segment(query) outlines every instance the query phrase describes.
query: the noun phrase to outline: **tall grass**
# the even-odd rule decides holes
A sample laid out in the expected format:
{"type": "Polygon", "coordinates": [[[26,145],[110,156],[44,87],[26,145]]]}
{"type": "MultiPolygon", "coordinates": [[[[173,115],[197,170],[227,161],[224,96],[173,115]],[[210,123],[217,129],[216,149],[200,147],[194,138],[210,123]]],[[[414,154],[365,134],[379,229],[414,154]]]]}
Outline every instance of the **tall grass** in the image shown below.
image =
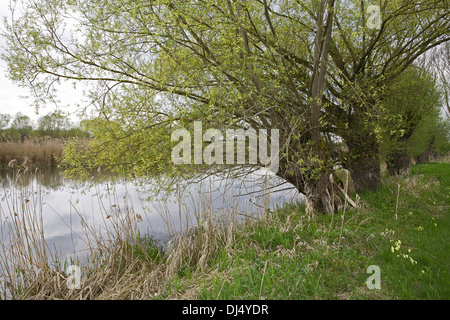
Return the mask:
{"type": "Polygon", "coordinates": [[[23,142],[10,140],[6,140],[0,141],[0,163],[6,164],[15,159],[20,162],[26,157],[30,159],[34,163],[49,165],[56,164],[57,160],[61,158],[65,140],[56,138],[26,138],[23,142]]]}

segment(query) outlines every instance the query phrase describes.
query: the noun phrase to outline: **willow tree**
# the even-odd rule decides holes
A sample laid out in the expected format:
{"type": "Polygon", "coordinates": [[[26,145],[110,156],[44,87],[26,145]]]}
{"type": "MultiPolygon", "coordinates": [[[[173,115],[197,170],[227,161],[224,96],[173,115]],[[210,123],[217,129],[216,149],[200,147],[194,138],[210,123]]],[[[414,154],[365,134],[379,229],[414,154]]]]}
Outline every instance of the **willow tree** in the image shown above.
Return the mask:
{"type": "MultiPolygon", "coordinates": [[[[387,89],[383,99],[382,103],[389,116],[385,121],[386,131],[386,138],[382,145],[385,150],[385,155],[388,172],[393,175],[409,171],[411,157],[423,154],[431,144],[441,121],[440,114],[442,107],[441,99],[444,94],[439,88],[435,78],[429,73],[416,67],[410,67],[392,84],[387,89]],[[411,145],[410,140],[415,133],[414,145],[411,145]],[[421,131],[420,137],[416,131],[421,131]]],[[[441,132],[442,137],[446,135],[446,132],[441,132]]]]}
{"type": "Polygon", "coordinates": [[[193,121],[200,120],[211,128],[226,129],[279,129],[280,150],[278,175],[306,194],[313,209],[330,212],[337,209],[335,191],[330,175],[335,163],[347,161],[358,187],[373,187],[377,161],[377,127],[370,122],[379,117],[380,109],[378,101],[385,82],[397,77],[416,57],[446,39],[444,34],[448,28],[448,11],[443,11],[443,4],[425,0],[418,4],[408,1],[381,1],[380,29],[372,30],[367,24],[366,5],[360,1],[317,0],[313,1],[227,0],[189,2],[178,0],[135,1],[47,0],[22,1],[13,10],[12,19],[6,23],[8,50],[4,58],[8,61],[10,77],[31,89],[39,103],[53,98],[54,84],[63,80],[92,83],[88,95],[98,110],[98,117],[90,122],[89,129],[95,138],[86,152],[79,152],[73,147],[67,151],[76,171],[86,166],[120,168],[142,175],[174,170],[185,172],[189,169],[170,165],[169,159],[173,144],[169,134],[179,127],[192,128],[193,121]],[[343,139],[353,155],[348,158],[338,146],[343,139]]]}
{"type": "MultiPolygon", "coordinates": [[[[450,13],[447,1],[376,1],[380,8],[379,24],[375,27],[369,27],[365,21],[375,15],[370,12],[367,1],[342,1],[336,9],[335,26],[330,53],[333,67],[330,71],[327,86],[329,92],[328,106],[324,112],[324,116],[329,125],[329,131],[342,138],[345,142],[348,152],[342,160],[350,171],[357,191],[365,189],[374,190],[378,187],[380,180],[379,148],[384,129],[382,125],[390,114],[381,103],[388,87],[417,59],[430,50],[450,40],[450,13]]],[[[393,128],[387,128],[388,132],[398,128],[396,123],[393,128]]]]}

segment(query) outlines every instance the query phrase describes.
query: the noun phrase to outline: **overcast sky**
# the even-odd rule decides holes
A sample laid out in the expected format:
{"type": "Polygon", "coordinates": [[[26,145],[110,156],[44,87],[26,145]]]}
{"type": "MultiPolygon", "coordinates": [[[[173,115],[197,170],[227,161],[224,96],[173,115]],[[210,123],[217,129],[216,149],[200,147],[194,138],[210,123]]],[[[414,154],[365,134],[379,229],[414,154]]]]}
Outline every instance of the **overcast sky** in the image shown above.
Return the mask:
{"type": "MultiPolygon", "coordinates": [[[[0,60],[0,113],[7,113],[14,114],[20,111],[20,112],[25,113],[31,116],[30,113],[34,113],[31,107],[27,107],[27,103],[18,97],[24,94],[24,91],[22,90],[16,85],[6,78],[6,63],[2,60],[0,60]]],[[[8,8],[9,2],[8,0],[0,0],[0,11],[1,21],[3,21],[3,17],[8,16],[9,18],[9,12],[8,8]]],[[[4,40],[0,37],[0,52],[3,53],[4,40]]],[[[4,30],[3,22],[0,27],[1,31],[5,31],[4,30]]]]}
{"type": "MultiPolygon", "coordinates": [[[[43,106],[39,109],[39,114],[37,114],[35,109],[30,102],[20,97],[29,95],[28,90],[20,87],[7,78],[6,73],[6,62],[0,59],[0,113],[7,113],[14,115],[18,112],[28,115],[31,119],[35,120],[39,117],[55,110],[55,105],[43,106]]],[[[79,94],[74,94],[70,86],[63,87],[61,98],[65,105],[71,103],[67,101],[69,100],[74,103],[79,102],[81,98],[79,94]]],[[[2,33],[5,30],[3,22],[3,17],[10,19],[9,0],[0,0],[0,29],[2,33]]],[[[74,114],[76,108],[72,106],[61,108],[61,110],[74,114]]],[[[4,42],[2,37],[0,37],[0,52],[4,53],[4,42]]],[[[76,118],[71,117],[73,121],[76,118]]]]}

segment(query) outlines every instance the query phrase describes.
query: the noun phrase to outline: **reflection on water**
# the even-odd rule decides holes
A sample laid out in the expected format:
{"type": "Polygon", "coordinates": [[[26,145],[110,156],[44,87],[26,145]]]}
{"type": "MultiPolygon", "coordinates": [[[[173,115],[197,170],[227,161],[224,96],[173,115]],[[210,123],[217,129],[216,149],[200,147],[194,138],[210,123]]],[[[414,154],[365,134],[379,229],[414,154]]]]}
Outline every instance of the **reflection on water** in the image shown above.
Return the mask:
{"type": "MultiPolygon", "coordinates": [[[[201,222],[201,213],[210,210],[217,212],[235,211],[241,217],[271,209],[285,202],[301,201],[302,197],[293,189],[289,191],[275,192],[277,188],[273,188],[270,194],[261,194],[263,184],[276,186],[281,182],[274,175],[266,176],[256,173],[244,179],[223,179],[213,176],[200,182],[185,184],[183,190],[171,195],[164,200],[150,197],[154,184],[153,180],[143,181],[100,182],[88,181],[81,183],[66,179],[57,169],[42,169],[24,174],[8,168],[0,171],[0,232],[7,233],[10,227],[8,218],[12,205],[24,204],[38,210],[42,215],[43,228],[48,247],[53,249],[63,258],[75,255],[79,257],[88,250],[87,234],[94,232],[102,234],[121,221],[128,221],[124,217],[133,217],[141,234],[149,234],[165,242],[169,234],[195,226],[201,222]]],[[[278,189],[287,189],[285,184],[278,189]]]]}
{"type": "Polygon", "coordinates": [[[51,190],[55,190],[59,188],[64,187],[65,181],[63,176],[57,168],[53,167],[44,167],[38,169],[33,172],[29,172],[25,175],[22,170],[21,172],[11,168],[0,168],[0,190],[3,189],[4,190],[9,188],[13,185],[19,186],[28,187],[35,183],[38,176],[39,184],[45,188],[51,190]]]}

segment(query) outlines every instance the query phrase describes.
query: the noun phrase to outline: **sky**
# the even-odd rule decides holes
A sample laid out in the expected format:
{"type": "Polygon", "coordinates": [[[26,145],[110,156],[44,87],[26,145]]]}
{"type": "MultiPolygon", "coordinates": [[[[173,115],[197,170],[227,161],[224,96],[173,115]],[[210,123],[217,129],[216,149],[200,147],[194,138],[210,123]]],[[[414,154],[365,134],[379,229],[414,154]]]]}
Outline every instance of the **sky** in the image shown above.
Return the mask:
{"type": "MultiPolygon", "coordinates": [[[[27,91],[22,90],[16,85],[6,77],[6,62],[0,59],[0,113],[7,113],[14,114],[20,111],[21,112],[30,116],[31,117],[30,113],[34,113],[32,107],[27,107],[27,103],[22,99],[19,98],[20,96],[25,94],[27,91]]],[[[0,13],[1,21],[3,21],[3,17],[9,16],[9,11],[8,9],[9,1],[5,0],[0,0],[0,13]]],[[[2,38],[0,38],[0,52],[4,54],[4,42],[2,38]]],[[[4,30],[3,23],[0,28],[3,33],[4,30]]]]}
{"type": "MultiPolygon", "coordinates": [[[[35,121],[40,117],[55,110],[55,105],[42,106],[37,114],[34,106],[31,105],[31,101],[20,97],[29,95],[28,90],[20,87],[7,78],[6,62],[0,58],[0,113],[7,113],[13,115],[19,112],[28,115],[31,119],[35,121]]],[[[78,120],[74,116],[76,108],[73,102],[81,101],[82,96],[78,93],[74,93],[71,86],[62,86],[61,99],[64,105],[70,104],[60,110],[70,113],[72,121],[78,120]]],[[[3,22],[3,17],[10,19],[9,0],[0,0],[0,33],[4,32],[5,28],[3,22]]],[[[0,53],[4,53],[4,46],[5,44],[3,39],[0,35],[0,53]]]]}

